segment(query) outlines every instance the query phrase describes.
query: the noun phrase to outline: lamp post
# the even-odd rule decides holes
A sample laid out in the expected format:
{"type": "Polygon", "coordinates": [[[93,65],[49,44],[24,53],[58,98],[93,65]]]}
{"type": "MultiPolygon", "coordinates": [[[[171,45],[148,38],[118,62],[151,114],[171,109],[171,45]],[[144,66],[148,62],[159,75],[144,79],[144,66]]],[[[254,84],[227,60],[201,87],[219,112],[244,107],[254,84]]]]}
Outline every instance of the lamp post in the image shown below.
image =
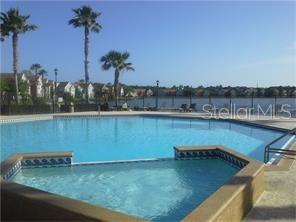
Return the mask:
{"type": "Polygon", "coordinates": [[[156,83],[157,84],[156,87],[156,106],[155,104],[157,110],[158,108],[158,101],[159,87],[159,80],[157,80],[156,83]]]}
{"type": "Polygon", "coordinates": [[[211,101],[211,94],[209,94],[209,101],[208,99],[209,104],[210,106],[212,102],[211,101]]]}
{"type": "Polygon", "coordinates": [[[252,89],[251,100],[251,113],[253,116],[254,110],[254,92],[252,89]]]}
{"type": "Polygon", "coordinates": [[[176,92],[173,92],[172,95],[172,106],[176,105],[175,104],[175,100],[174,102],[175,98],[176,92]]]}
{"type": "Polygon", "coordinates": [[[274,98],[274,116],[278,115],[277,114],[277,95],[275,95],[274,98]]]}
{"type": "Polygon", "coordinates": [[[145,93],[143,93],[142,98],[142,102],[143,112],[145,108],[145,93]]]}
{"type": "Polygon", "coordinates": [[[189,93],[190,99],[190,106],[192,103],[192,85],[190,88],[190,95],[189,93]]]}
{"type": "Polygon", "coordinates": [[[57,101],[56,100],[56,95],[57,81],[57,74],[58,70],[56,67],[54,70],[55,79],[54,86],[54,91],[53,106],[53,112],[55,112],[55,106],[57,101]]]}

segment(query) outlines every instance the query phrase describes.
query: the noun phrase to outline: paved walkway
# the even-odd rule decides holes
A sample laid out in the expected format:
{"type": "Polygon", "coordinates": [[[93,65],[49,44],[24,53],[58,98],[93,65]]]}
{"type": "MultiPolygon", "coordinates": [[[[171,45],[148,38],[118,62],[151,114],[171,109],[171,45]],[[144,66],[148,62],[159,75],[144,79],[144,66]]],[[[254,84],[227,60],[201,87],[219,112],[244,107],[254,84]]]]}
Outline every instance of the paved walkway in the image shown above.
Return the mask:
{"type": "Polygon", "coordinates": [[[296,166],[295,161],[293,165],[289,171],[267,171],[263,174],[265,174],[266,187],[264,192],[253,208],[245,218],[244,222],[275,221],[273,222],[282,221],[296,221],[296,166]]]}
{"type": "MultiPolygon", "coordinates": [[[[225,118],[241,120],[249,122],[259,123],[259,124],[282,128],[291,129],[296,127],[296,118],[285,119],[280,117],[276,117],[262,116],[259,117],[255,115],[251,116],[247,119],[240,119],[236,116],[237,117],[232,117],[224,115],[225,118]]],[[[141,111],[114,111],[110,112],[100,112],[100,115],[130,115],[145,114],[150,115],[148,114],[167,115],[189,116],[198,117],[203,117],[207,118],[208,116],[204,113],[197,113],[193,112],[191,113],[169,112],[161,112],[141,111]]],[[[46,114],[24,115],[14,115],[6,116],[0,115],[0,120],[19,119],[29,119],[39,117],[37,118],[42,118],[51,117],[54,115],[58,116],[61,115],[98,115],[99,113],[95,111],[93,112],[86,112],[68,113],[46,114]]]]}

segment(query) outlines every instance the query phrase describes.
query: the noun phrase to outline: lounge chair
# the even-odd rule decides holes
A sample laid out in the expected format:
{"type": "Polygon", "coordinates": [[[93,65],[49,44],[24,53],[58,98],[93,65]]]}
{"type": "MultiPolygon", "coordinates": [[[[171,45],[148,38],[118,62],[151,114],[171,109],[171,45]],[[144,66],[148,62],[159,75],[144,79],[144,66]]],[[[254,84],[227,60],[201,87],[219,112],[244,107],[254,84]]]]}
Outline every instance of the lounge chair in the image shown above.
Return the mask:
{"type": "Polygon", "coordinates": [[[98,105],[100,106],[100,111],[109,111],[109,104],[107,103],[102,104],[98,105]]]}
{"type": "Polygon", "coordinates": [[[181,104],[180,108],[179,109],[180,112],[183,112],[181,111],[186,112],[188,109],[187,104],[181,104]]]}
{"type": "Polygon", "coordinates": [[[195,104],[190,104],[190,107],[188,109],[189,112],[196,111],[196,104],[194,103],[195,104]]]}
{"type": "Polygon", "coordinates": [[[122,110],[127,111],[128,109],[128,104],[127,103],[123,103],[122,106],[122,110]]]}

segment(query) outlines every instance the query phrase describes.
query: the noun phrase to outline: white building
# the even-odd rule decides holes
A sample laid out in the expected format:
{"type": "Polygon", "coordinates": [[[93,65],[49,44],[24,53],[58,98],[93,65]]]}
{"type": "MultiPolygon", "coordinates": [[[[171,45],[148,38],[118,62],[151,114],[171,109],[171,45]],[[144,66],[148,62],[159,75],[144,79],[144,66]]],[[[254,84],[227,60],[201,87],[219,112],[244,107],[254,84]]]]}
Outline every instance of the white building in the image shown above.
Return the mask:
{"type": "Polygon", "coordinates": [[[63,97],[63,95],[65,92],[70,93],[73,98],[75,98],[75,86],[69,82],[61,82],[57,83],[57,94],[59,97],[63,97]]]}
{"type": "MultiPolygon", "coordinates": [[[[94,87],[90,82],[88,85],[88,97],[89,99],[93,99],[95,96],[94,87]]],[[[83,94],[83,92],[85,85],[84,83],[76,83],[75,86],[76,90],[83,94]]]]}
{"type": "Polygon", "coordinates": [[[151,89],[147,89],[149,90],[146,90],[146,96],[151,97],[149,96],[153,96],[154,93],[153,92],[151,89]]]}
{"type": "Polygon", "coordinates": [[[23,78],[29,81],[30,89],[29,88],[31,97],[37,97],[39,98],[44,96],[43,91],[43,85],[42,78],[41,76],[29,75],[24,75],[25,77],[23,78]]]}

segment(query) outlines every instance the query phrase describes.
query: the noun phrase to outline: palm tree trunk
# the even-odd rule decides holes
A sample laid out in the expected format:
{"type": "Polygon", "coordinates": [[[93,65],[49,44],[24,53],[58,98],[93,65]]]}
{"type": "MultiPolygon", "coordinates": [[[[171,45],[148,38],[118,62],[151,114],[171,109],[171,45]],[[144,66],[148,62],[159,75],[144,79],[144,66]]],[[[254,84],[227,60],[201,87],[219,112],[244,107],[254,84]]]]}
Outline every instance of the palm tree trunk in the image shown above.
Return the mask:
{"type": "Polygon", "coordinates": [[[115,103],[117,109],[118,106],[118,96],[119,80],[119,70],[115,69],[115,74],[114,83],[114,87],[115,103]]]}
{"type": "Polygon", "coordinates": [[[15,81],[15,89],[16,103],[19,104],[18,82],[18,75],[17,77],[18,71],[18,36],[15,32],[12,37],[13,54],[13,69],[15,81]]]}
{"type": "Polygon", "coordinates": [[[88,57],[89,41],[89,28],[87,27],[85,27],[85,34],[84,51],[84,63],[85,79],[85,96],[87,103],[88,101],[88,83],[89,79],[88,66],[88,57]]]}

